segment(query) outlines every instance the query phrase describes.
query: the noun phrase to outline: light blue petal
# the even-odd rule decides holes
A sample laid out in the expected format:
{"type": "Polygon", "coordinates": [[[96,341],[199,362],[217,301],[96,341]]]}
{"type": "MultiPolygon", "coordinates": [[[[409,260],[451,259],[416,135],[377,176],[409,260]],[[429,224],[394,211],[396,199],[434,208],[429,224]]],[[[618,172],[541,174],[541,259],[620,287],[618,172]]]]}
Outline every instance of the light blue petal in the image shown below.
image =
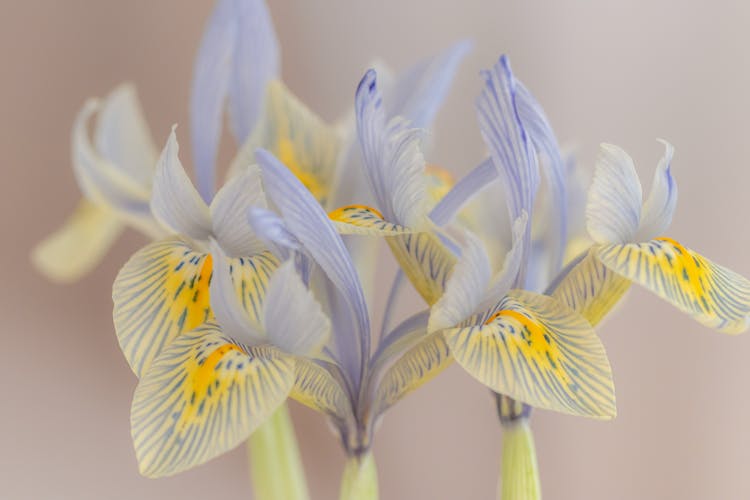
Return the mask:
{"type": "Polygon", "coordinates": [[[671,163],[674,152],[673,146],[665,141],[661,141],[665,147],[665,152],[656,169],[650,193],[643,206],[643,210],[637,237],[637,241],[647,241],[663,235],[670,225],[677,201],[678,193],[677,185],[671,173],[671,163]]]}
{"type": "Polygon", "coordinates": [[[426,188],[424,176],[424,159],[419,147],[422,131],[411,128],[402,118],[395,118],[386,123],[382,98],[377,86],[375,70],[369,70],[361,80],[356,93],[355,106],[358,136],[364,162],[366,175],[378,205],[386,220],[414,229],[423,224],[426,213],[426,188]]]}
{"type": "MultiPolygon", "coordinates": [[[[519,116],[517,100],[518,86],[511,70],[509,60],[503,55],[493,69],[481,72],[485,82],[485,86],[476,103],[482,135],[491,155],[493,162],[498,170],[509,206],[511,220],[516,220],[524,211],[531,215],[535,197],[540,183],[540,179],[535,150],[519,116]]],[[[520,283],[524,281],[526,257],[530,248],[530,223],[524,236],[522,270],[518,277],[520,283]]]]}
{"type": "Polygon", "coordinates": [[[271,17],[264,0],[236,0],[234,20],[238,27],[234,40],[234,48],[229,89],[229,111],[233,133],[239,144],[243,144],[248,138],[260,115],[267,83],[279,75],[280,59],[278,42],[271,17]]]}
{"type": "Polygon", "coordinates": [[[210,250],[213,261],[213,272],[209,289],[211,308],[218,322],[226,334],[236,341],[250,346],[268,344],[267,338],[263,331],[262,326],[251,320],[236,292],[229,267],[231,261],[215,240],[210,241],[210,250]]]}
{"type": "Polygon", "coordinates": [[[453,45],[438,55],[422,60],[398,76],[394,84],[385,92],[387,117],[389,118],[399,115],[404,117],[410,121],[412,126],[419,128],[429,128],[437,112],[449,90],[458,67],[462,60],[471,49],[472,45],[471,41],[465,40],[453,45]]]}
{"type": "Polygon", "coordinates": [[[566,165],[561,154],[556,137],[542,108],[521,82],[517,80],[517,101],[519,117],[537,151],[543,159],[541,163],[546,179],[551,198],[551,205],[549,227],[553,228],[545,241],[552,260],[550,264],[554,272],[558,271],[562,265],[563,255],[566,247],[568,231],[567,212],[568,207],[567,196],[567,178],[566,165]]]}
{"type": "Polygon", "coordinates": [[[176,233],[198,240],[207,240],[211,233],[211,219],[209,209],[193,186],[178,157],[179,146],[176,137],[174,126],[157,163],[157,168],[154,180],[152,197],[150,207],[155,218],[176,233]]]}
{"type": "Polygon", "coordinates": [[[586,211],[587,227],[589,234],[596,243],[605,244],[622,244],[634,242],[641,218],[642,188],[631,157],[619,147],[609,144],[602,144],[597,162],[592,184],[589,190],[586,211]]]}
{"type": "Polygon", "coordinates": [[[353,334],[360,344],[362,359],[367,359],[370,349],[370,328],[369,317],[363,291],[354,266],[343,242],[324,210],[294,175],[269,152],[261,149],[255,154],[262,169],[265,188],[270,198],[279,209],[289,230],[300,241],[311,258],[319,265],[341,293],[352,311],[355,320],[353,334]]]}
{"type": "Polygon", "coordinates": [[[238,26],[234,18],[236,0],[219,0],[207,24],[195,61],[190,106],[190,118],[193,154],[198,190],[206,203],[210,203],[215,187],[215,164],[218,146],[222,131],[224,106],[230,83],[234,43],[237,36],[238,26]]]}
{"type": "Polygon", "coordinates": [[[253,231],[246,218],[247,211],[251,207],[266,208],[266,202],[261,183],[260,172],[257,166],[251,166],[243,169],[223,186],[215,196],[210,207],[213,229],[213,233],[224,250],[232,257],[250,256],[263,252],[266,248],[262,241],[253,231]]]}
{"type": "Polygon", "coordinates": [[[303,356],[310,356],[318,354],[331,335],[331,323],[312,293],[304,284],[295,269],[294,261],[287,261],[278,268],[271,277],[264,303],[264,328],[271,343],[287,353],[303,356]]]}
{"type": "Polygon", "coordinates": [[[301,245],[298,239],[289,230],[283,220],[276,213],[264,208],[258,207],[252,207],[247,212],[248,221],[254,233],[268,244],[273,244],[278,247],[291,250],[301,250],[301,245]]]}
{"type": "Polygon", "coordinates": [[[455,184],[447,194],[434,206],[429,215],[433,222],[439,226],[443,226],[449,223],[458,213],[463,207],[467,203],[482,189],[488,184],[494,181],[498,176],[498,171],[495,167],[491,159],[486,159],[455,184]]]}

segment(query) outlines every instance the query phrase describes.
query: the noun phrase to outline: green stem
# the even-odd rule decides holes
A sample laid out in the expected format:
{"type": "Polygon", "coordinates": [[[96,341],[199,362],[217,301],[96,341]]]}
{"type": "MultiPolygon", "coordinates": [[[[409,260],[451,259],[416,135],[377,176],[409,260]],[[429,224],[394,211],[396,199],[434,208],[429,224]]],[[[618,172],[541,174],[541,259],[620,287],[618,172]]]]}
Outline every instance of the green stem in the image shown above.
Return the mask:
{"type": "Polygon", "coordinates": [[[250,471],[255,500],[309,500],[309,495],[301,458],[287,404],[285,403],[261,426],[253,433],[248,441],[248,449],[250,456],[250,471]]]}
{"type": "Polygon", "coordinates": [[[368,453],[360,457],[349,457],[345,466],[342,478],[340,494],[340,500],[378,500],[378,482],[376,466],[372,453],[368,453]]]}
{"type": "Polygon", "coordinates": [[[533,436],[529,424],[529,419],[525,417],[512,422],[503,424],[503,437],[501,471],[498,488],[498,500],[541,500],[541,490],[533,436]]]}

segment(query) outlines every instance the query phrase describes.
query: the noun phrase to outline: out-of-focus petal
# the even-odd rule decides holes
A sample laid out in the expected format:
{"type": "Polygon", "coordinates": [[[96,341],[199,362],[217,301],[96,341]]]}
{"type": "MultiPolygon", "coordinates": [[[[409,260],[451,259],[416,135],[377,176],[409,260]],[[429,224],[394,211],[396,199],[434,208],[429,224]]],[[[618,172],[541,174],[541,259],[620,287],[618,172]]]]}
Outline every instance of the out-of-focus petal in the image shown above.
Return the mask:
{"type": "Polygon", "coordinates": [[[220,189],[211,203],[210,210],[213,228],[213,233],[224,251],[230,256],[235,257],[255,255],[264,251],[266,247],[253,231],[247,219],[247,212],[250,207],[266,208],[266,202],[261,183],[260,171],[255,165],[243,169],[220,189]]]}
{"type": "Polygon", "coordinates": [[[161,353],[137,386],[131,410],[131,429],[141,474],[151,477],[169,476],[201,464],[238,446],[285,401],[294,384],[294,359],[268,347],[247,347],[236,343],[223,334],[219,326],[214,323],[207,323],[179,337],[161,353]]]}
{"type": "Polygon", "coordinates": [[[99,114],[95,131],[95,140],[96,148],[99,153],[125,172],[135,181],[144,188],[150,189],[153,179],[158,153],[146,121],[134,86],[130,84],[123,84],[114,89],[104,100],[99,114]]]}
{"type": "Polygon", "coordinates": [[[296,379],[290,397],[303,404],[332,418],[337,424],[341,425],[346,421],[353,418],[350,400],[345,388],[345,384],[337,374],[336,368],[332,365],[303,358],[296,358],[295,365],[296,379]]]}
{"type": "Polygon", "coordinates": [[[275,346],[288,353],[301,356],[313,356],[318,354],[329,339],[331,332],[331,324],[312,292],[306,287],[297,273],[293,261],[287,261],[280,266],[271,277],[264,303],[264,327],[269,340],[275,346]]]}
{"type": "Polygon", "coordinates": [[[210,210],[196,190],[188,177],[178,156],[179,147],[174,126],[159,159],[153,185],[153,190],[150,207],[153,215],[163,224],[171,229],[176,233],[198,240],[207,240],[211,233],[212,226],[210,210]]]}
{"type": "Polygon", "coordinates": [[[449,90],[458,67],[462,60],[471,49],[472,43],[466,39],[451,46],[439,54],[432,57],[421,60],[403,73],[399,75],[391,87],[385,87],[386,107],[389,117],[398,115],[403,116],[411,122],[414,127],[425,128],[430,126],[438,110],[442,104],[449,90]]]}
{"type": "Polygon", "coordinates": [[[616,413],[611,370],[604,348],[594,330],[581,316],[549,297],[518,290],[514,290],[499,304],[495,313],[483,324],[471,327],[443,330],[444,335],[454,358],[467,372],[494,391],[533,406],[572,414],[600,418],[613,418],[616,413]]]}
{"type": "Polygon", "coordinates": [[[114,305],[113,318],[118,341],[127,361],[137,376],[141,377],[161,351],[179,334],[193,329],[211,318],[211,310],[209,302],[209,287],[213,266],[211,256],[197,252],[178,239],[169,239],[148,245],[134,254],[117,275],[112,291],[114,305]]]}
{"type": "Polygon", "coordinates": [[[463,206],[467,203],[488,184],[495,180],[498,176],[498,172],[491,159],[487,159],[471,171],[454,185],[450,190],[430,211],[429,216],[436,225],[443,226],[449,223],[460,211],[463,206]]]}
{"type": "Polygon", "coordinates": [[[504,260],[503,267],[493,276],[483,294],[482,299],[475,307],[475,311],[478,312],[488,309],[497,303],[511,288],[519,272],[523,251],[524,236],[528,220],[525,211],[521,215],[514,223],[512,229],[512,239],[513,243],[511,248],[506,255],[504,260]]]}
{"type": "Polygon", "coordinates": [[[656,169],[650,193],[643,206],[643,210],[636,242],[647,241],[663,235],[670,225],[677,201],[678,193],[677,185],[671,173],[671,163],[674,152],[673,146],[665,141],[661,141],[665,147],[665,152],[656,169]]]}
{"type": "Polygon", "coordinates": [[[597,161],[593,182],[589,190],[586,210],[587,228],[590,235],[595,242],[603,244],[620,244],[634,241],[641,219],[642,189],[631,157],[619,147],[602,143],[597,161]]]}
{"type": "Polygon", "coordinates": [[[123,225],[111,209],[97,205],[83,199],[61,228],[36,245],[32,252],[32,261],[37,269],[50,279],[59,282],[72,282],[82,277],[99,263],[113,242],[122,233],[123,225]]]}
{"type": "Polygon", "coordinates": [[[645,287],[660,297],[666,300],[704,325],[725,333],[735,334],[745,331],[750,323],[750,281],[736,273],[711,261],[669,238],[658,238],[647,243],[603,246],[597,249],[596,255],[609,269],[645,287]]]}

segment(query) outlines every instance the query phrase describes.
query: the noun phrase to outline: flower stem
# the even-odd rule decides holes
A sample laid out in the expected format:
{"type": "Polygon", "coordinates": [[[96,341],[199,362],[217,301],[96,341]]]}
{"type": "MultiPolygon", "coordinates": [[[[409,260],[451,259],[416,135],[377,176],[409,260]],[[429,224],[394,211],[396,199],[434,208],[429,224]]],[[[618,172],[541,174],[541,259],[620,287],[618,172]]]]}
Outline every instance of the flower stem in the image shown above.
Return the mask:
{"type": "Polygon", "coordinates": [[[378,500],[378,483],[376,466],[372,453],[368,453],[360,457],[350,457],[345,466],[342,478],[340,493],[340,500],[378,500]]]}
{"type": "Polygon", "coordinates": [[[498,500],[537,500],[541,498],[541,490],[533,436],[529,423],[529,418],[525,417],[511,422],[503,423],[503,437],[501,471],[498,487],[498,500]]]}
{"type": "Polygon", "coordinates": [[[250,471],[254,494],[254,498],[258,500],[309,500],[309,494],[299,449],[286,402],[261,426],[253,433],[248,441],[248,449],[250,456],[250,471]]]}

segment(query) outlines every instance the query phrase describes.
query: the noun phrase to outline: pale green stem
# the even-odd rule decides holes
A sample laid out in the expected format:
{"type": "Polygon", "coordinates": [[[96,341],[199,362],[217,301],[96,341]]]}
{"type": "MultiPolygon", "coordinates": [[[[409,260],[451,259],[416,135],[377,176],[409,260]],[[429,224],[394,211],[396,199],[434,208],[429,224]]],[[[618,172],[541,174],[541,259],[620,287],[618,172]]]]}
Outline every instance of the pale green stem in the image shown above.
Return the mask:
{"type": "Polygon", "coordinates": [[[498,500],[541,500],[541,489],[533,436],[529,423],[528,418],[522,418],[513,422],[503,424],[503,435],[501,473],[498,486],[498,500]]]}
{"type": "Polygon", "coordinates": [[[342,478],[340,494],[340,500],[378,500],[378,483],[376,466],[372,453],[368,453],[360,457],[351,457],[347,459],[342,478]]]}
{"type": "Polygon", "coordinates": [[[261,426],[253,433],[248,441],[248,449],[250,456],[250,471],[255,500],[309,500],[309,494],[299,449],[286,402],[261,426]]]}

